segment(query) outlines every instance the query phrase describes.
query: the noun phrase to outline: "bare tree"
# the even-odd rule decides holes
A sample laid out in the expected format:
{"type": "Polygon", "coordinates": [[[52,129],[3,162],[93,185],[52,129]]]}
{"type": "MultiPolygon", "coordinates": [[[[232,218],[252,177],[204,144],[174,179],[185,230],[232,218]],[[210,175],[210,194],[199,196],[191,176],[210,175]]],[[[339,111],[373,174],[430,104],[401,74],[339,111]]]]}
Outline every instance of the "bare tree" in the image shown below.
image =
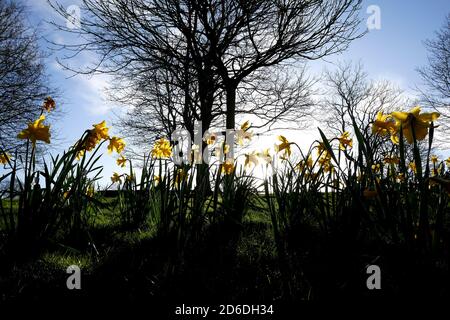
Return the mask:
{"type": "Polygon", "coordinates": [[[442,127],[447,133],[450,129],[450,14],[448,14],[445,22],[441,29],[436,32],[434,39],[425,41],[425,45],[428,51],[428,66],[417,69],[424,82],[424,88],[419,90],[421,94],[424,105],[432,107],[441,113],[440,123],[442,124],[442,127]]]}
{"type": "MultiPolygon", "coordinates": [[[[358,21],[356,15],[361,1],[344,0],[324,1],[278,1],[260,0],[244,1],[230,0],[226,1],[210,0],[193,1],[189,0],[151,0],[114,0],[105,1],[83,0],[81,28],[74,30],[58,26],[63,30],[76,33],[88,41],[64,47],[78,53],[89,49],[100,55],[98,63],[86,73],[107,72],[132,78],[144,70],[148,73],[160,68],[164,68],[175,74],[180,72],[189,60],[188,70],[196,78],[200,117],[206,131],[215,118],[225,114],[228,128],[235,128],[235,116],[242,111],[236,108],[237,90],[249,90],[248,84],[265,72],[270,72],[267,68],[289,60],[302,59],[316,59],[345,49],[350,41],[359,36],[356,31],[358,21]],[[226,95],[226,105],[217,110],[214,105],[216,97],[221,97],[220,88],[226,95]]],[[[53,4],[61,15],[68,17],[63,7],[53,4]]],[[[272,112],[264,112],[266,117],[272,112]]]]}
{"type": "Polygon", "coordinates": [[[25,8],[13,1],[0,1],[0,147],[9,151],[17,149],[23,150],[24,142],[16,138],[19,131],[29,122],[35,119],[42,110],[42,104],[46,96],[54,93],[54,89],[50,88],[43,61],[44,57],[38,46],[36,32],[24,22],[25,8]]]}
{"type": "Polygon", "coordinates": [[[357,30],[359,21],[357,15],[361,1],[345,0],[324,1],[320,0],[305,1],[287,0],[255,0],[251,1],[221,0],[196,1],[196,7],[204,32],[204,36],[211,42],[212,58],[223,83],[226,94],[226,126],[231,129],[235,127],[235,117],[238,109],[236,103],[236,93],[240,84],[248,77],[260,69],[265,68],[289,61],[318,59],[346,49],[349,43],[361,35],[357,30]]]}
{"type": "Polygon", "coordinates": [[[322,103],[323,113],[327,115],[325,120],[328,128],[328,132],[334,136],[339,136],[346,131],[353,132],[353,118],[363,136],[365,141],[371,145],[371,149],[375,152],[380,150],[380,154],[389,151],[390,143],[385,143],[389,136],[384,137],[372,133],[371,125],[380,111],[386,114],[396,110],[402,109],[413,104],[403,94],[402,90],[390,82],[385,80],[379,81],[373,81],[369,79],[361,64],[353,64],[350,62],[338,64],[335,70],[325,72],[325,88],[324,97],[322,103]]]}

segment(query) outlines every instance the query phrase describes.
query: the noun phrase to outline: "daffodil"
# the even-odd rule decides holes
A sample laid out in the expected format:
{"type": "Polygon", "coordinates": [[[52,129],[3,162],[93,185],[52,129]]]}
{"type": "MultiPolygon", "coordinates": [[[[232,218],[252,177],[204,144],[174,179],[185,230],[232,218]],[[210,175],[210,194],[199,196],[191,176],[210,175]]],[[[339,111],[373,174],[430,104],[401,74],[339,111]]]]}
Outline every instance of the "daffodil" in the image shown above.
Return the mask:
{"type": "Polygon", "coordinates": [[[241,125],[240,129],[244,131],[247,131],[250,127],[250,123],[248,120],[246,121],[241,125]]]}
{"type": "Polygon", "coordinates": [[[127,160],[123,155],[119,155],[121,156],[116,160],[117,165],[119,165],[120,167],[124,167],[126,166],[126,162],[127,160]]]}
{"type": "Polygon", "coordinates": [[[415,162],[413,161],[414,162],[410,162],[408,166],[409,166],[409,168],[413,173],[417,173],[417,170],[415,162]]]}
{"type": "Polygon", "coordinates": [[[338,138],[339,142],[339,146],[341,150],[346,150],[347,147],[351,147],[350,148],[353,146],[353,142],[351,138],[350,137],[350,133],[346,131],[338,138]]]}
{"type": "Polygon", "coordinates": [[[278,135],[278,139],[281,143],[277,145],[276,144],[274,148],[277,153],[284,151],[284,156],[288,156],[288,158],[291,154],[291,144],[284,136],[280,135],[279,137],[278,135]]]}
{"type": "Polygon", "coordinates": [[[392,112],[392,116],[396,121],[397,127],[402,127],[403,134],[409,144],[413,143],[413,129],[417,140],[423,140],[427,136],[431,123],[439,118],[440,114],[436,112],[428,113],[421,113],[421,108],[417,106],[408,112],[392,112]]]}
{"type": "Polygon", "coordinates": [[[446,159],[445,162],[448,168],[449,166],[450,168],[450,157],[446,159]]]}
{"type": "Polygon", "coordinates": [[[226,160],[222,165],[222,173],[226,174],[224,175],[229,175],[233,173],[234,171],[234,162],[231,160],[226,160]]]}
{"type": "Polygon", "coordinates": [[[11,159],[11,155],[8,153],[1,151],[0,152],[0,164],[4,164],[3,165],[7,164],[10,159],[11,159]]]}
{"type": "Polygon", "coordinates": [[[309,156],[306,160],[302,160],[296,165],[295,169],[299,170],[300,171],[304,171],[306,169],[312,169],[313,165],[313,160],[311,155],[309,155],[309,156]]]}
{"type": "Polygon", "coordinates": [[[47,97],[46,97],[44,101],[43,106],[42,108],[48,112],[50,112],[55,109],[56,105],[55,101],[49,96],[47,97]]]}
{"type": "Polygon", "coordinates": [[[319,164],[322,168],[324,172],[331,172],[333,171],[333,167],[331,161],[331,157],[327,154],[324,155],[318,159],[318,162],[319,164]]]}
{"type": "Polygon", "coordinates": [[[120,185],[121,181],[121,177],[118,173],[114,172],[112,177],[111,178],[112,183],[119,183],[120,185]]]}
{"type": "Polygon", "coordinates": [[[396,124],[392,116],[388,114],[384,114],[380,111],[379,113],[378,111],[376,118],[372,124],[372,132],[379,135],[384,136],[388,134],[390,134],[391,138],[391,141],[396,144],[400,143],[399,142],[399,139],[397,134],[398,132],[396,124]]]}
{"type": "Polygon", "coordinates": [[[272,161],[272,156],[270,154],[270,149],[268,148],[262,151],[257,153],[257,156],[263,161],[268,164],[270,164],[272,161]]]}
{"type": "Polygon", "coordinates": [[[111,139],[110,137],[110,142],[107,148],[108,149],[108,153],[112,153],[115,149],[119,155],[123,150],[125,146],[125,141],[124,143],[123,139],[116,137],[112,137],[111,139]]]}
{"type": "Polygon", "coordinates": [[[36,141],[43,141],[47,143],[50,143],[50,131],[49,133],[50,126],[46,126],[42,123],[45,119],[45,115],[41,115],[37,120],[31,123],[29,123],[27,128],[23,130],[18,134],[18,138],[21,139],[28,139],[33,143],[33,147],[36,143],[36,141]]]}
{"type": "Polygon", "coordinates": [[[236,135],[237,143],[238,145],[242,146],[247,142],[251,141],[253,134],[251,131],[245,131],[241,129],[240,129],[236,131],[236,135]]]}
{"type": "Polygon", "coordinates": [[[172,153],[172,148],[169,141],[165,138],[161,138],[155,142],[154,146],[151,152],[152,157],[157,158],[167,158],[171,157],[172,153]]]}
{"type": "Polygon", "coordinates": [[[257,154],[253,152],[254,153],[246,154],[245,155],[245,164],[244,162],[245,167],[249,167],[253,164],[255,166],[259,165],[257,164],[259,163],[257,154]]]}
{"type": "Polygon", "coordinates": [[[212,145],[216,143],[217,139],[217,134],[213,132],[211,134],[208,130],[207,132],[205,132],[203,140],[204,141],[209,145],[212,145]]]}
{"type": "Polygon", "coordinates": [[[432,155],[430,160],[431,160],[432,163],[435,164],[439,161],[438,157],[436,155],[432,155]]]}
{"type": "Polygon", "coordinates": [[[154,180],[155,185],[158,185],[160,183],[161,179],[162,178],[158,175],[154,175],[153,182],[154,180]]]}
{"type": "Polygon", "coordinates": [[[403,182],[405,179],[405,174],[403,173],[399,173],[396,177],[397,181],[399,182],[403,182]]]}
{"type": "Polygon", "coordinates": [[[108,134],[109,129],[106,125],[106,121],[101,121],[103,122],[93,125],[94,128],[92,133],[96,136],[98,140],[104,139],[105,140],[109,139],[109,135],[108,134]]]}
{"type": "Polygon", "coordinates": [[[381,165],[378,163],[372,165],[372,170],[375,172],[379,172],[381,168],[381,165]]]}

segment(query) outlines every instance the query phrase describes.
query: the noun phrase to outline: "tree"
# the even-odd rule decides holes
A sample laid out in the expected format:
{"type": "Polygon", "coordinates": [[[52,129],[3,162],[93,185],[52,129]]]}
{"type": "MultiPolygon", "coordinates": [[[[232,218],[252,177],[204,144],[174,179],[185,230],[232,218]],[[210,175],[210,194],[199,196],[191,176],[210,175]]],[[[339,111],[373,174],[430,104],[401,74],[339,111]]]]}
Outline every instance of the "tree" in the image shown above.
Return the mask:
{"type": "Polygon", "coordinates": [[[18,129],[25,127],[27,123],[34,120],[42,110],[42,104],[46,96],[55,92],[50,88],[43,61],[44,55],[39,49],[37,41],[36,31],[26,25],[24,7],[12,1],[0,1],[0,147],[11,152],[16,149],[23,150],[24,142],[17,139],[18,129]]]}
{"type": "MultiPolygon", "coordinates": [[[[353,118],[366,142],[369,143],[374,155],[378,150],[380,154],[389,154],[392,144],[388,142],[390,136],[381,136],[372,133],[372,124],[376,117],[377,113],[381,111],[386,114],[414,104],[404,96],[402,91],[392,83],[386,80],[378,81],[373,81],[369,79],[361,64],[352,64],[351,62],[338,64],[335,70],[329,70],[325,72],[325,91],[323,95],[322,108],[326,115],[325,119],[329,133],[335,136],[339,136],[346,131],[353,132],[353,118]]],[[[381,159],[373,159],[376,161],[381,159]]]]}
{"type": "Polygon", "coordinates": [[[440,122],[447,133],[450,128],[450,14],[448,14],[445,22],[441,29],[436,32],[434,39],[425,41],[425,45],[428,51],[428,66],[417,69],[424,82],[424,89],[420,91],[422,96],[423,104],[431,107],[441,113],[441,117],[440,122]]]}
{"type": "MultiPolygon", "coordinates": [[[[148,74],[158,69],[165,69],[173,74],[175,80],[180,73],[192,75],[191,80],[195,78],[198,101],[198,112],[205,132],[217,117],[226,116],[227,128],[235,129],[235,116],[245,109],[236,108],[237,90],[247,90],[254,79],[263,79],[270,72],[267,68],[289,60],[316,59],[345,49],[349,42],[359,36],[356,31],[358,21],[356,15],[361,1],[343,0],[323,1],[288,1],[258,0],[244,1],[230,0],[226,1],[210,0],[193,1],[189,0],[127,0],[103,1],[83,0],[82,19],[80,29],[70,29],[60,26],[63,30],[81,35],[85,42],[63,47],[78,53],[89,49],[99,55],[98,63],[86,73],[105,72],[132,79],[144,72],[148,74]],[[216,108],[215,102],[225,94],[226,103],[216,108]]],[[[69,17],[63,7],[54,4],[55,9],[65,17],[69,17]]]]}
{"type": "Polygon", "coordinates": [[[350,42],[362,35],[356,31],[359,21],[357,15],[361,1],[345,0],[324,1],[320,0],[305,1],[287,0],[255,0],[251,1],[221,0],[204,0],[195,2],[204,35],[211,43],[212,58],[218,73],[221,77],[226,95],[226,128],[231,129],[235,128],[236,104],[236,93],[240,84],[250,75],[259,72],[267,72],[267,67],[278,65],[283,62],[301,60],[315,60],[346,49],[350,42]]]}

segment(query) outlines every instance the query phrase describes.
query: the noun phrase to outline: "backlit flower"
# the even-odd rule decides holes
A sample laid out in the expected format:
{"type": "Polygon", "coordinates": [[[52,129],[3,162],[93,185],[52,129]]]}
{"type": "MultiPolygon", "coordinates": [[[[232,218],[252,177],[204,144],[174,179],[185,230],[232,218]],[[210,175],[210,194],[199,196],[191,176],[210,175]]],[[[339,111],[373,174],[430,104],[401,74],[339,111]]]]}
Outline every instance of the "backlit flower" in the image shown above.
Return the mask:
{"type": "Polygon", "coordinates": [[[417,140],[423,140],[427,136],[429,127],[431,123],[439,118],[440,114],[436,112],[428,113],[424,113],[420,114],[421,108],[417,106],[408,112],[392,112],[392,117],[394,117],[396,121],[397,127],[402,127],[404,137],[405,137],[408,143],[413,143],[413,129],[417,140]]]}
{"type": "Polygon", "coordinates": [[[398,144],[397,127],[395,122],[391,115],[387,114],[383,114],[382,112],[378,112],[376,118],[372,124],[372,132],[379,135],[384,136],[388,134],[392,135],[391,136],[391,140],[393,143],[398,144]]]}
{"type": "Polygon", "coordinates": [[[310,154],[308,158],[305,162],[305,160],[301,160],[296,166],[295,169],[300,170],[298,171],[303,171],[307,168],[308,169],[312,169],[313,165],[313,160],[311,155],[310,154]]]}
{"type": "Polygon", "coordinates": [[[381,165],[378,163],[372,165],[372,170],[375,172],[379,172],[381,168],[381,165]]]}
{"type": "Polygon", "coordinates": [[[45,98],[43,105],[43,109],[47,111],[48,112],[50,112],[55,109],[56,105],[55,101],[49,96],[45,98]]]}
{"type": "Polygon", "coordinates": [[[268,148],[262,151],[257,153],[257,156],[263,161],[268,164],[270,164],[272,161],[272,156],[270,154],[270,149],[268,148]]]}
{"type": "Polygon", "coordinates": [[[252,163],[255,167],[259,163],[257,154],[253,152],[254,153],[246,154],[245,155],[245,161],[244,165],[247,167],[251,166],[252,163]]]}
{"type": "Polygon", "coordinates": [[[234,171],[234,162],[231,160],[226,160],[222,165],[222,173],[229,175],[233,173],[234,171]]]}
{"type": "Polygon", "coordinates": [[[417,173],[417,170],[415,162],[413,161],[414,162],[410,162],[408,166],[410,170],[414,173],[417,173]]]}
{"type": "Polygon", "coordinates": [[[352,139],[350,137],[350,133],[346,131],[338,138],[339,142],[339,146],[341,150],[345,150],[348,147],[350,147],[350,149],[353,145],[352,139]]]}
{"type": "Polygon", "coordinates": [[[45,115],[41,115],[37,120],[33,122],[28,124],[28,127],[19,133],[17,137],[20,139],[28,139],[33,143],[33,147],[36,143],[36,141],[43,141],[47,143],[50,143],[50,131],[49,133],[50,126],[46,126],[42,123],[45,119],[45,115]]]}
{"type": "Polygon", "coordinates": [[[124,167],[126,166],[126,162],[127,160],[123,155],[119,155],[121,156],[116,160],[117,165],[119,165],[120,167],[124,167]]]}
{"type": "Polygon", "coordinates": [[[110,137],[110,142],[107,148],[108,149],[108,153],[112,153],[115,149],[119,155],[123,150],[125,146],[125,141],[124,143],[123,139],[116,137],[112,137],[111,139],[110,137]]]}
{"type": "Polygon", "coordinates": [[[431,160],[432,163],[435,164],[439,161],[438,157],[436,155],[432,155],[430,160],[431,160]]]}
{"type": "Polygon", "coordinates": [[[109,139],[109,135],[108,134],[109,129],[110,128],[106,127],[106,123],[105,121],[101,121],[103,122],[93,125],[94,128],[92,133],[96,136],[99,140],[104,139],[104,140],[109,139]]]}
{"type": "Polygon", "coordinates": [[[212,133],[208,132],[205,132],[203,140],[204,141],[209,145],[212,145],[216,143],[217,139],[217,134],[212,132],[212,133]]]}
{"type": "Polygon", "coordinates": [[[152,157],[157,158],[167,158],[171,157],[172,153],[172,148],[169,141],[165,138],[161,138],[155,142],[154,146],[151,152],[152,157]]]}
{"type": "Polygon", "coordinates": [[[243,145],[247,142],[251,141],[253,134],[251,131],[245,131],[241,129],[240,129],[236,131],[236,134],[237,144],[241,146],[243,145]]]}
{"type": "Polygon", "coordinates": [[[291,154],[291,144],[284,136],[280,135],[279,137],[278,135],[278,139],[281,143],[279,145],[275,145],[275,151],[278,153],[284,151],[284,156],[288,156],[288,158],[291,154]]]}
{"type": "Polygon", "coordinates": [[[10,158],[11,158],[10,154],[2,151],[0,151],[0,164],[4,164],[3,165],[7,164],[10,158]]]}
{"type": "Polygon", "coordinates": [[[114,172],[112,177],[111,178],[112,183],[119,183],[120,185],[121,181],[121,177],[118,173],[114,172]]]}

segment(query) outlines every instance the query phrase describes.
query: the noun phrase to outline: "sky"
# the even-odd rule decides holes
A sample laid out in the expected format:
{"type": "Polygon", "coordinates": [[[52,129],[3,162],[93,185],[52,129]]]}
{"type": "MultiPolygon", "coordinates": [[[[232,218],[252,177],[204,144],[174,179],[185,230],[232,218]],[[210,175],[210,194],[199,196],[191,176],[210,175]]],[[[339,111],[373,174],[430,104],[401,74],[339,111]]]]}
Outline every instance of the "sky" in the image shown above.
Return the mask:
{"type": "MultiPolygon", "coordinates": [[[[332,63],[353,61],[362,63],[370,78],[378,80],[384,79],[392,81],[409,94],[414,95],[414,87],[421,84],[416,68],[427,64],[427,52],[423,44],[424,40],[433,38],[434,32],[442,26],[445,17],[450,11],[450,2],[446,0],[393,0],[373,1],[363,1],[361,15],[363,21],[362,28],[366,29],[365,22],[374,12],[366,10],[376,6],[380,13],[380,29],[373,29],[363,37],[352,42],[348,50],[341,54],[328,57],[324,60],[307,63],[310,74],[319,74],[326,68],[332,68],[332,63]]],[[[89,77],[79,75],[75,76],[61,68],[56,61],[57,56],[61,57],[65,52],[51,52],[45,39],[60,43],[69,43],[75,40],[50,25],[45,21],[66,22],[53,11],[46,0],[22,0],[28,8],[28,24],[39,28],[41,48],[50,53],[46,61],[51,81],[60,91],[60,96],[57,102],[63,110],[63,116],[52,127],[59,141],[59,149],[67,148],[95,123],[105,120],[110,124],[115,120],[115,113],[120,113],[123,107],[109,101],[105,90],[108,85],[108,77],[104,75],[89,77]]],[[[309,132],[290,132],[285,135],[302,146],[308,146],[318,135],[317,130],[309,132]]],[[[105,153],[101,160],[105,167],[103,181],[107,181],[114,170],[120,172],[115,164],[115,157],[105,153]]],[[[85,54],[69,61],[71,65],[83,67],[93,62],[93,56],[85,54]]],[[[255,142],[258,147],[272,146],[275,140],[275,136],[262,138],[255,142]]],[[[59,0],[64,7],[79,4],[80,0],[59,0]]],[[[450,154],[441,154],[445,158],[450,154]]],[[[111,134],[116,132],[111,128],[111,134]]]]}

